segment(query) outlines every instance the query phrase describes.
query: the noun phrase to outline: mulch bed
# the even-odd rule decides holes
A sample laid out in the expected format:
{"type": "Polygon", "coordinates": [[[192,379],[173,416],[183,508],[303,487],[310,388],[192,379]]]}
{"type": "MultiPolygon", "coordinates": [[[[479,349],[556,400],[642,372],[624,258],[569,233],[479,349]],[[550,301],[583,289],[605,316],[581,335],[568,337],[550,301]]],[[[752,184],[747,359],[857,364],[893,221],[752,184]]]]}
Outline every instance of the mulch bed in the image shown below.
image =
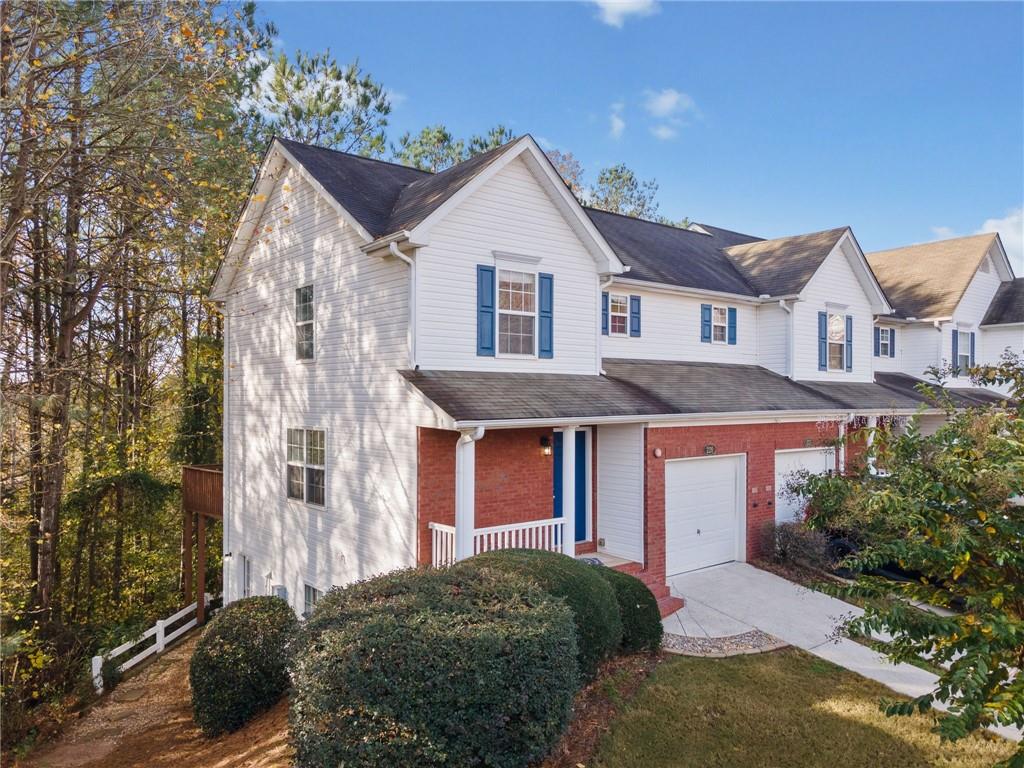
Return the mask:
{"type": "Polygon", "coordinates": [[[577,695],[573,708],[573,716],[567,731],[540,768],[577,768],[588,765],[602,736],[609,730],[612,721],[634,697],[642,684],[665,658],[663,653],[642,653],[611,660],[602,665],[595,680],[588,685],[577,695]]]}

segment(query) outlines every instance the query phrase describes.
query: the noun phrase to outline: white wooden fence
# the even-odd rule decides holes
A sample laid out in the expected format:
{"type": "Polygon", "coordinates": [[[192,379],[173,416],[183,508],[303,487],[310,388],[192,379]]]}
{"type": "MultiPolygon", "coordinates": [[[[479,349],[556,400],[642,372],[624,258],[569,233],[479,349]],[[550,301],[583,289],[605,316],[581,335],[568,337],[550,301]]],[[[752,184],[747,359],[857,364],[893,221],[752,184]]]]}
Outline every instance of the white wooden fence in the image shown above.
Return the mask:
{"type": "MultiPolygon", "coordinates": [[[[473,545],[473,554],[495,550],[516,548],[539,549],[556,552],[564,552],[564,520],[560,518],[550,518],[540,520],[482,528],[474,530],[473,545]]],[[[455,561],[455,534],[456,530],[454,526],[432,522],[428,524],[431,534],[431,544],[432,562],[433,567],[444,567],[452,565],[455,561]]]]}
{"type": "MultiPolygon", "coordinates": [[[[194,602],[165,619],[159,620],[139,637],[128,641],[101,655],[93,656],[91,663],[91,670],[94,687],[98,694],[103,694],[102,668],[105,661],[119,657],[152,637],[153,643],[117,666],[118,671],[123,672],[133,667],[151,655],[162,653],[169,644],[197,625],[195,614],[198,602],[194,602]],[[191,615],[190,619],[168,633],[166,628],[191,615]]],[[[211,596],[207,594],[205,598],[205,605],[210,606],[211,596]]]]}

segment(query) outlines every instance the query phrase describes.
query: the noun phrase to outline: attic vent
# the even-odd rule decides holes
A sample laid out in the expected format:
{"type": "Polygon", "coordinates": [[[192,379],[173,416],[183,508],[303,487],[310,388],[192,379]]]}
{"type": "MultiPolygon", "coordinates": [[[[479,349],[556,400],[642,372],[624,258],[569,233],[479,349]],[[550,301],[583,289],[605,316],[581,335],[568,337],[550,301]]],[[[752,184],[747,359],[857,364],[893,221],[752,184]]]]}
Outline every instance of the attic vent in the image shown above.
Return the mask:
{"type": "Polygon", "coordinates": [[[710,235],[712,234],[698,224],[692,222],[687,228],[688,231],[690,231],[706,235],[710,235]]]}

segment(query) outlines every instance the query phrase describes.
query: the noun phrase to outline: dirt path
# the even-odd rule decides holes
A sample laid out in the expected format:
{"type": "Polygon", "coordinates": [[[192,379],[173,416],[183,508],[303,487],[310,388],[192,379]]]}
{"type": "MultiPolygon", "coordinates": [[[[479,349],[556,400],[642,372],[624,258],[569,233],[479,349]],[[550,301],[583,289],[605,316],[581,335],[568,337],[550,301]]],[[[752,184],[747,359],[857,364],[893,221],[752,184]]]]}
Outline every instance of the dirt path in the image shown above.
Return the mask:
{"type": "Polygon", "coordinates": [[[157,768],[161,766],[219,768],[239,766],[246,768],[284,768],[291,765],[291,751],[287,743],[287,701],[282,702],[235,734],[217,739],[206,739],[192,722],[188,676],[188,662],[197,638],[192,637],[153,662],[138,674],[124,681],[107,697],[69,727],[58,741],[39,749],[17,764],[19,768],[157,768]]]}

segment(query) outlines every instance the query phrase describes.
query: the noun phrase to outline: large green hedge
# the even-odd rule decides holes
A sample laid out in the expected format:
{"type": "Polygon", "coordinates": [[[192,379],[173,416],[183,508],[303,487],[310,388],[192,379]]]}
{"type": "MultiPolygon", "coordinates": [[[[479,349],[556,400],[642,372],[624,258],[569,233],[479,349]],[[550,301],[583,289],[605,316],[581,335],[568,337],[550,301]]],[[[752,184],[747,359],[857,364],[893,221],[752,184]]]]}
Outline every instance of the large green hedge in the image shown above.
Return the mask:
{"type": "Polygon", "coordinates": [[[575,662],[576,642],[571,611],[529,581],[494,569],[468,565],[456,569],[399,571],[327,593],[306,622],[293,649],[290,729],[299,768],[442,766],[491,766],[498,768],[526,766],[547,754],[564,729],[579,681],[575,662]]]}
{"type": "Polygon", "coordinates": [[[660,648],[663,634],[663,627],[660,613],[656,599],[648,587],[639,579],[627,573],[603,566],[593,566],[597,572],[614,590],[623,629],[621,645],[622,651],[628,653],[646,650],[654,651],[660,648]]]}
{"type": "Polygon", "coordinates": [[[581,673],[588,678],[593,677],[600,663],[615,654],[621,642],[623,629],[614,590],[596,571],[594,567],[566,555],[534,549],[507,549],[480,554],[463,562],[494,567],[529,578],[551,595],[564,599],[573,613],[577,632],[578,652],[577,658],[581,673]]]}
{"type": "Polygon", "coordinates": [[[254,716],[276,703],[288,687],[286,645],[293,639],[298,628],[297,618],[287,602],[277,597],[257,596],[240,600],[225,607],[213,618],[204,631],[192,655],[189,670],[194,720],[204,733],[211,735],[237,730],[254,716]]]}

